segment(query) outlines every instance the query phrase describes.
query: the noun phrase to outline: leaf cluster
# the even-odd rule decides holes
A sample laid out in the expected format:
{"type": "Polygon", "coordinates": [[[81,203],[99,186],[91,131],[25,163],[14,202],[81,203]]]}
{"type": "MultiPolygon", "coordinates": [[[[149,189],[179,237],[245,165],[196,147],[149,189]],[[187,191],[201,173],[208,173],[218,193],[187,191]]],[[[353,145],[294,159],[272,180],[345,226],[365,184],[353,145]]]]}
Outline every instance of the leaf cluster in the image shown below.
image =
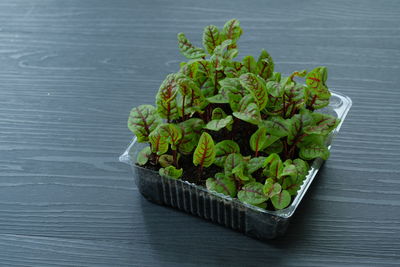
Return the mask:
{"type": "Polygon", "coordinates": [[[268,51],[262,50],[258,58],[248,55],[237,61],[238,49],[238,41],[243,32],[237,19],[231,19],[221,29],[213,25],[205,27],[202,40],[203,47],[196,46],[182,33],[178,33],[178,45],[180,52],[189,60],[180,64],[179,71],[168,75],[162,83],[156,96],[155,106],[143,105],[133,108],[128,119],[128,127],[137,137],[137,141],[150,143],[138,155],[137,164],[146,166],[150,164],[159,168],[160,175],[176,179],[187,179],[197,174],[197,183],[204,184],[210,190],[237,198],[246,203],[267,209],[283,209],[289,205],[301,186],[308,173],[311,161],[317,158],[327,159],[330,155],[326,145],[327,138],[339,123],[335,117],[315,111],[328,105],[331,94],[326,84],[328,70],[324,67],[318,67],[310,71],[295,71],[286,77],[274,70],[274,62],[268,51]]]}

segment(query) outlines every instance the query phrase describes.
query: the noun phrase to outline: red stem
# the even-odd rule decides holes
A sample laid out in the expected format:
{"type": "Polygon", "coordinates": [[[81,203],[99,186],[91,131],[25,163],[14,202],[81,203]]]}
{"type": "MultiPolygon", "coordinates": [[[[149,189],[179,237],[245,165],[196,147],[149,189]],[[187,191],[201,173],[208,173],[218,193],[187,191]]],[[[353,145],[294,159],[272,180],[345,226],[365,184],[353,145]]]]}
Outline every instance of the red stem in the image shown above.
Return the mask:
{"type": "Polygon", "coordinates": [[[218,92],[217,86],[218,84],[218,79],[217,81],[218,75],[218,71],[215,71],[215,75],[214,88],[214,94],[215,96],[218,92]]]}
{"type": "Polygon", "coordinates": [[[177,152],[177,150],[172,150],[173,155],[173,159],[174,165],[177,169],[178,167],[177,152]]]}
{"type": "Polygon", "coordinates": [[[310,107],[312,110],[314,109],[313,106],[315,104],[317,97],[317,95],[314,95],[311,102],[310,107]]]}
{"type": "Polygon", "coordinates": [[[293,117],[297,112],[297,108],[295,107],[296,103],[293,103],[292,111],[291,112],[290,117],[293,117]]]}
{"type": "Polygon", "coordinates": [[[203,171],[203,165],[200,165],[199,171],[198,174],[198,182],[202,181],[201,180],[201,176],[203,171]]]}
{"type": "Polygon", "coordinates": [[[184,120],[185,116],[185,112],[184,114],[185,106],[185,95],[183,95],[182,104],[182,117],[184,120]]]}
{"type": "Polygon", "coordinates": [[[282,117],[285,118],[286,111],[285,98],[285,94],[283,94],[282,99],[283,104],[283,108],[282,113],[283,111],[282,117]]]}
{"type": "Polygon", "coordinates": [[[287,149],[288,143],[287,145],[287,140],[285,140],[283,141],[284,147],[284,153],[286,160],[288,157],[288,153],[287,149]]]}
{"type": "Polygon", "coordinates": [[[301,142],[302,139],[308,135],[309,134],[303,134],[298,137],[296,137],[296,140],[292,145],[289,151],[289,157],[292,158],[295,151],[296,145],[300,142],[301,142]]]}

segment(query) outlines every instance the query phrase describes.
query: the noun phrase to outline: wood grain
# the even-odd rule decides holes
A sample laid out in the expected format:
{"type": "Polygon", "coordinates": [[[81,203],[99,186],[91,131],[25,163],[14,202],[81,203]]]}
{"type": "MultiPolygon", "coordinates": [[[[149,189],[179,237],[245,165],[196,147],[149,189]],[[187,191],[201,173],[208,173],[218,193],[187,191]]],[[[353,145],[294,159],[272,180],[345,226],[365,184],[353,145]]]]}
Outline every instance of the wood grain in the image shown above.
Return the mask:
{"type": "Polygon", "coordinates": [[[256,266],[272,264],[276,266],[400,266],[400,169],[398,163],[400,156],[400,87],[400,1],[260,1],[182,1],[107,1],[5,0],[0,3],[0,266],[256,266]],[[202,28],[210,23],[220,26],[229,18],[239,18],[245,31],[239,44],[241,56],[258,54],[265,47],[275,59],[277,70],[284,73],[324,65],[329,68],[329,87],[352,97],[354,105],[334,144],[332,154],[308,193],[283,238],[265,243],[250,239],[240,234],[173,210],[151,204],[142,199],[133,182],[129,168],[116,160],[132,137],[126,127],[127,116],[132,106],[154,102],[154,96],[165,75],[175,71],[182,59],[177,50],[176,33],[185,32],[190,39],[199,45],[202,28]]]}

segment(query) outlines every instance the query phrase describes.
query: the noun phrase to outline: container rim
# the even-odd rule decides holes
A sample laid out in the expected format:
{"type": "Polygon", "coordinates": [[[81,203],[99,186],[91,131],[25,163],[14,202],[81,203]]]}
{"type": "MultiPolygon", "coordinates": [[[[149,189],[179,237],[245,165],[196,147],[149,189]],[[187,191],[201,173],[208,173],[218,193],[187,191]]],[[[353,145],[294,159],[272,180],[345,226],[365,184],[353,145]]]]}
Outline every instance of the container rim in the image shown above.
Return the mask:
{"type": "MultiPolygon", "coordinates": [[[[291,204],[286,209],[272,211],[261,208],[242,202],[235,198],[213,191],[211,191],[204,187],[187,181],[178,179],[177,181],[191,186],[206,193],[212,194],[225,200],[234,202],[247,208],[262,213],[276,216],[287,219],[293,215],[311,184],[315,177],[323,161],[321,158],[316,158],[313,162],[307,176],[291,204]]],[[[333,137],[338,133],[352,105],[352,100],[347,96],[331,90],[331,101],[328,107],[335,111],[337,118],[341,120],[335,130],[331,134],[331,138],[328,139],[332,141],[333,137]]],[[[125,163],[134,167],[143,169],[149,172],[153,172],[154,174],[159,175],[157,171],[145,168],[135,164],[135,159],[133,159],[130,152],[138,145],[136,136],[135,136],[123,154],[119,157],[119,161],[125,163]]],[[[331,148],[331,141],[328,145],[329,151],[331,148]]]]}

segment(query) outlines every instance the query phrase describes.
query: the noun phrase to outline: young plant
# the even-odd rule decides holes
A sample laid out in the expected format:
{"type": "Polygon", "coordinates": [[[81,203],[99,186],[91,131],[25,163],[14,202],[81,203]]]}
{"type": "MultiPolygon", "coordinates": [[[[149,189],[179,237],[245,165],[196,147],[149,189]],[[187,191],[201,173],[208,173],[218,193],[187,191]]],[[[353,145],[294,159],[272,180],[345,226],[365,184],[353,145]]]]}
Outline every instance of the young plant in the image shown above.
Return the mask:
{"type": "Polygon", "coordinates": [[[248,54],[238,61],[238,41],[243,32],[237,19],[231,19],[221,29],[213,25],[205,27],[202,40],[203,47],[196,46],[182,33],[178,33],[178,46],[180,51],[188,60],[180,64],[177,72],[168,75],[162,83],[156,96],[155,106],[143,105],[133,108],[128,119],[128,127],[137,137],[138,142],[145,142],[150,144],[138,153],[137,164],[147,168],[158,169],[161,176],[176,179],[185,179],[207,187],[209,190],[235,198],[250,205],[275,210],[287,208],[295,197],[309,171],[311,162],[317,158],[327,159],[330,153],[326,145],[329,136],[339,123],[337,118],[316,111],[328,105],[331,94],[327,86],[327,68],[317,67],[310,71],[295,71],[287,76],[274,71],[274,62],[269,53],[263,49],[257,59],[248,54]]]}

